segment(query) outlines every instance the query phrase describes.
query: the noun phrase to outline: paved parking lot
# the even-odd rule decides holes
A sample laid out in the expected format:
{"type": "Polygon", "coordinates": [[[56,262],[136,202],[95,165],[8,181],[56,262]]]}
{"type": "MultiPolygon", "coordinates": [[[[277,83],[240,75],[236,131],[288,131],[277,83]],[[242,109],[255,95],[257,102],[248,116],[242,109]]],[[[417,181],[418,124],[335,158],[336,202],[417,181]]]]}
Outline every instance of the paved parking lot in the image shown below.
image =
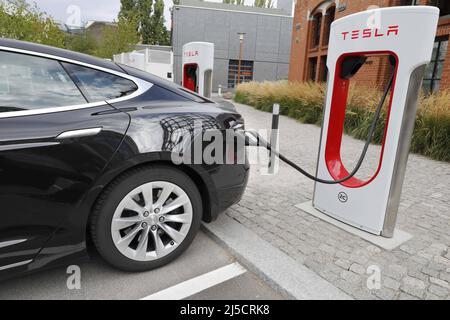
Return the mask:
{"type": "MultiPolygon", "coordinates": [[[[312,270],[348,294],[358,299],[450,299],[450,164],[431,160],[417,155],[411,155],[408,164],[397,225],[401,229],[413,235],[412,239],[393,251],[386,251],[297,209],[294,205],[310,200],[312,196],[313,183],[286,165],[281,164],[279,172],[273,176],[261,175],[259,166],[253,166],[248,188],[241,203],[228,210],[228,215],[256,233],[262,238],[312,270]],[[369,289],[367,285],[367,269],[374,266],[381,271],[381,287],[377,289],[369,289]]],[[[321,128],[313,125],[306,125],[286,117],[280,117],[280,151],[311,172],[315,170],[321,128]]],[[[246,118],[246,127],[250,129],[270,129],[271,115],[248,106],[237,104],[237,109],[246,118]]],[[[349,167],[353,167],[362,149],[363,142],[349,137],[344,137],[343,148],[345,156],[344,163],[349,167]]],[[[376,163],[379,146],[371,146],[366,164],[360,177],[371,173],[376,163]]]]}
{"type": "MultiPolygon", "coordinates": [[[[279,172],[273,176],[261,175],[261,168],[253,165],[248,188],[241,202],[224,213],[243,226],[355,299],[450,299],[450,164],[433,161],[421,156],[410,155],[403,192],[397,226],[403,230],[412,234],[413,238],[398,248],[391,251],[384,250],[312,216],[296,208],[297,204],[311,200],[313,183],[282,163],[279,172]],[[379,287],[367,286],[368,272],[378,267],[381,282],[379,287]]],[[[0,299],[134,299],[166,297],[185,299],[282,299],[283,297],[255,275],[239,266],[233,256],[201,232],[189,250],[172,264],[154,271],[138,274],[123,273],[110,267],[95,254],[91,261],[81,264],[82,277],[80,290],[68,290],[66,268],[55,269],[8,281],[0,284],[0,299]],[[192,280],[202,290],[192,291],[192,280]]],[[[282,116],[280,122],[280,151],[310,171],[314,172],[321,129],[313,125],[306,125],[282,116]]],[[[271,115],[244,105],[236,105],[246,120],[247,128],[257,129],[270,128],[271,115]]],[[[347,164],[351,168],[364,143],[346,136],[343,141],[347,164]]],[[[372,146],[362,175],[369,175],[375,164],[379,146],[372,146]]]]}
{"type": "Polygon", "coordinates": [[[94,252],[91,260],[80,264],[81,272],[81,290],[69,290],[67,286],[68,275],[65,268],[54,269],[7,281],[0,284],[0,300],[27,299],[43,299],[47,300],[60,299],[118,299],[131,300],[147,298],[192,299],[282,299],[283,297],[268,286],[254,275],[241,267],[230,254],[218,245],[201,231],[191,247],[178,259],[165,267],[145,273],[126,273],[113,269],[108,265],[94,252]]]}

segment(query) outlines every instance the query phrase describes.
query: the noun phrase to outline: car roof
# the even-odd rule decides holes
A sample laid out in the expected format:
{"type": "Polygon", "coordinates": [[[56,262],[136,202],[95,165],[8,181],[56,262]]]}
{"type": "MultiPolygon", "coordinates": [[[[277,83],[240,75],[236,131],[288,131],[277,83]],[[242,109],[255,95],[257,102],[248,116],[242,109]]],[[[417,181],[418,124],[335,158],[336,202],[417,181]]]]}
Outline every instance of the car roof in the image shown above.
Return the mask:
{"type": "Polygon", "coordinates": [[[121,72],[124,71],[116,64],[114,62],[103,59],[98,58],[88,55],[67,50],[49,46],[28,42],[9,39],[4,38],[0,38],[0,47],[4,47],[34,52],[44,54],[56,56],[62,58],[73,60],[84,63],[121,72]]]}
{"type": "Polygon", "coordinates": [[[115,71],[128,74],[178,93],[179,94],[193,101],[200,102],[213,102],[210,100],[200,96],[196,93],[190,92],[180,86],[151,74],[128,66],[116,64],[115,62],[68,50],[45,45],[22,41],[15,40],[4,38],[0,38],[0,52],[2,47],[10,48],[38,53],[40,54],[51,55],[60,58],[74,60],[75,62],[79,62],[115,71]]]}

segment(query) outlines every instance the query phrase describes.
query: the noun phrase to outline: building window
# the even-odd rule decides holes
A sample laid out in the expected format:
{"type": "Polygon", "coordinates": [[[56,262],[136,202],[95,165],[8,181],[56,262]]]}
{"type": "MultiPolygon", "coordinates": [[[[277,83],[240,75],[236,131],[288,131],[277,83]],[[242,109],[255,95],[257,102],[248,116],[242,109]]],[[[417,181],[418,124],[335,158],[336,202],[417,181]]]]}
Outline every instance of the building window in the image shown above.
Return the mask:
{"type": "Polygon", "coordinates": [[[325,20],[323,40],[323,45],[328,45],[329,41],[331,25],[335,18],[335,6],[332,6],[326,11],[325,20]]]}
{"type": "Polygon", "coordinates": [[[239,67],[239,60],[229,60],[228,77],[228,88],[235,88],[238,83],[249,82],[253,80],[254,62],[250,61],[242,60],[241,63],[240,77],[240,81],[238,81],[239,67]]]}
{"type": "Polygon", "coordinates": [[[311,24],[311,48],[316,48],[319,46],[320,42],[321,29],[322,19],[322,13],[318,13],[313,16],[311,24]]]}
{"type": "Polygon", "coordinates": [[[440,10],[440,16],[443,16],[450,15],[450,1],[448,0],[430,0],[429,5],[435,6],[439,8],[440,10]]]}
{"type": "Polygon", "coordinates": [[[331,25],[335,18],[336,8],[335,1],[324,1],[317,6],[310,16],[309,31],[309,41],[306,60],[307,66],[305,70],[304,79],[306,81],[326,81],[327,77],[326,60],[330,35],[331,25]]]}
{"type": "Polygon", "coordinates": [[[326,63],[327,59],[327,56],[323,56],[321,57],[320,68],[319,77],[319,81],[324,82],[326,82],[327,81],[328,71],[326,63]]]}
{"type": "Polygon", "coordinates": [[[426,70],[423,85],[424,92],[428,94],[438,91],[439,89],[441,77],[442,76],[444,63],[447,52],[448,46],[448,37],[442,37],[436,39],[433,50],[432,59],[426,70]]]}
{"type": "Polygon", "coordinates": [[[308,80],[311,81],[316,81],[317,63],[317,57],[313,57],[309,59],[308,68],[308,80]]]}

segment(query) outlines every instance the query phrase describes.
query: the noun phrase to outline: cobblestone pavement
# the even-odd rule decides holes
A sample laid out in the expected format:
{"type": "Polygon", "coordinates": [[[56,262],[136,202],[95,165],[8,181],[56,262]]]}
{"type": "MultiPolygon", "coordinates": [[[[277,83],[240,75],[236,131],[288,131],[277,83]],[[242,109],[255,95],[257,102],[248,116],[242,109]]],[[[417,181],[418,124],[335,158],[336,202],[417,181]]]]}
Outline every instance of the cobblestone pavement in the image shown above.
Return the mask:
{"type": "MultiPolygon", "coordinates": [[[[280,163],[280,171],[275,175],[261,175],[261,166],[253,165],[247,190],[241,202],[228,210],[227,214],[263,238],[341,289],[357,299],[450,299],[450,164],[442,162],[433,161],[419,155],[411,155],[409,159],[398,218],[397,227],[413,235],[413,238],[395,250],[386,251],[297,209],[294,205],[310,200],[312,196],[313,183],[286,165],[280,163]],[[377,289],[369,289],[367,284],[371,265],[381,269],[381,287],[377,289]]],[[[285,117],[280,117],[280,148],[281,152],[314,173],[317,156],[320,128],[313,125],[306,125],[285,117]]],[[[238,111],[246,118],[246,126],[253,129],[270,128],[271,115],[244,105],[236,104],[238,111]]],[[[358,158],[364,142],[344,136],[344,158],[358,158]]],[[[377,156],[380,150],[379,146],[371,146],[368,162],[364,169],[364,176],[374,170],[377,156]]],[[[347,166],[352,168],[352,161],[346,161],[347,166]]]]}

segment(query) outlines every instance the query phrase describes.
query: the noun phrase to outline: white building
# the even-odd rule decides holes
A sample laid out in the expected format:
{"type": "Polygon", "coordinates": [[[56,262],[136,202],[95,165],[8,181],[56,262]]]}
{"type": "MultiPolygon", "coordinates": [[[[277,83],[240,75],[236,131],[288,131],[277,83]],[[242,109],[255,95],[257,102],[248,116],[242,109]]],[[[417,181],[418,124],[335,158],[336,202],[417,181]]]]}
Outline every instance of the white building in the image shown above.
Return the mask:
{"type": "Polygon", "coordinates": [[[145,71],[170,81],[173,81],[173,56],[172,47],[168,46],[138,45],[137,45],[135,51],[114,55],[114,62],[121,63],[145,71]]]}

